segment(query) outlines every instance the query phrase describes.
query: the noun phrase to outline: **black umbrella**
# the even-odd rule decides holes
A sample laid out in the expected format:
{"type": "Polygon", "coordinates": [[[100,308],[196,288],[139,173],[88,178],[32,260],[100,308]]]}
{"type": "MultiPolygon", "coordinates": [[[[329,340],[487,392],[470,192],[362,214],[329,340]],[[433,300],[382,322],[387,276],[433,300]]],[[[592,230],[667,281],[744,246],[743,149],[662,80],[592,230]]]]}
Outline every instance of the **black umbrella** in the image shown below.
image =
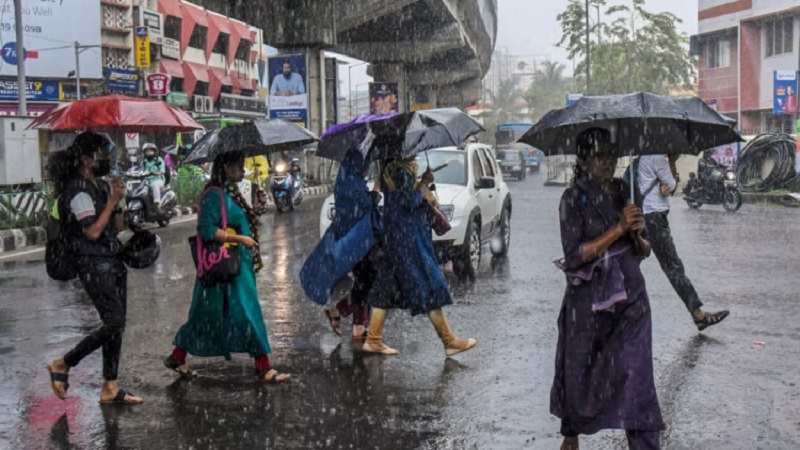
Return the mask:
{"type": "Polygon", "coordinates": [[[180,154],[185,153],[187,149],[185,147],[173,144],[162,148],[161,151],[166,154],[170,154],[171,155],[176,156],[180,154]]]}
{"type": "MultiPolygon", "coordinates": [[[[709,148],[743,140],[724,118],[697,97],[670,97],[641,92],[633,94],[583,97],[570,107],[550,111],[524,135],[518,141],[543,150],[548,154],[574,154],[576,150],[575,139],[580,132],[589,128],[600,127],[610,131],[619,156],[627,156],[651,154],[697,154],[709,148]]],[[[631,188],[633,194],[633,182],[631,188]]]]}
{"type": "Polygon", "coordinates": [[[194,164],[200,164],[213,161],[215,157],[221,153],[235,151],[241,151],[246,156],[254,156],[295,149],[307,144],[316,142],[320,140],[311,132],[293,123],[280,119],[268,120],[264,119],[230,126],[208,133],[195,143],[191,153],[184,162],[194,164]]]}
{"type": "Polygon", "coordinates": [[[583,130],[594,127],[604,128],[610,130],[619,156],[654,154],[697,154],[706,149],[729,143],[741,141],[741,137],[722,116],[696,97],[673,97],[644,93],[583,97],[570,107],[550,111],[524,135],[518,141],[541,149],[549,154],[575,154],[575,137],[583,130]]]}
{"type": "Polygon", "coordinates": [[[336,126],[324,134],[317,152],[318,156],[337,160],[341,160],[349,149],[361,147],[365,139],[373,139],[372,148],[377,148],[380,154],[375,156],[387,158],[404,158],[411,157],[420,152],[435,148],[461,145],[467,138],[485,130],[480,124],[456,108],[440,108],[409,113],[359,117],[350,123],[336,126]]]}

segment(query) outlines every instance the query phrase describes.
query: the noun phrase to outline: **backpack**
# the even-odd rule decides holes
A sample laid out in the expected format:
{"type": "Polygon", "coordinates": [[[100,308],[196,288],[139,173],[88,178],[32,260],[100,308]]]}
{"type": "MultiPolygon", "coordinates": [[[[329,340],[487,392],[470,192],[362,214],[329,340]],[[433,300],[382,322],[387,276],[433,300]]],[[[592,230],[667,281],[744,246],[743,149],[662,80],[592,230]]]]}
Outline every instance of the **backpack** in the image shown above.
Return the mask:
{"type": "Polygon", "coordinates": [[[45,251],[45,262],[47,274],[53,279],[59,281],[68,281],[77,277],[77,272],[76,259],[73,247],[67,230],[68,214],[63,214],[59,202],[64,196],[59,196],[55,201],[47,221],[46,228],[47,239],[45,251]]]}
{"type": "MultiPolygon", "coordinates": [[[[632,161],[629,166],[625,170],[622,179],[630,186],[632,181],[635,181],[637,185],[636,187],[638,191],[642,194],[641,196],[642,202],[647,195],[659,184],[657,178],[648,186],[646,190],[642,191],[642,187],[638,186],[639,182],[639,166],[640,158],[636,156],[632,161]],[[633,172],[633,178],[631,178],[631,172],[633,172]]],[[[641,207],[643,205],[637,205],[641,207]]]]}

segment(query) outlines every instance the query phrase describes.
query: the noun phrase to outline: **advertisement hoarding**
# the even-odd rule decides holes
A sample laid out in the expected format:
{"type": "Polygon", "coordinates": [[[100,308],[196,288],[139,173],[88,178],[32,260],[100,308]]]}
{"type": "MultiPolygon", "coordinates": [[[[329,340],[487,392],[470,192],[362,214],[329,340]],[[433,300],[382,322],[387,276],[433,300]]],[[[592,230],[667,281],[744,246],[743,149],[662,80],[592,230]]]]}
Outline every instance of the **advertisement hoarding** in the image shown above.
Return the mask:
{"type": "Polygon", "coordinates": [[[149,28],[149,35],[152,43],[161,45],[164,39],[163,32],[163,15],[157,12],[144,9],[140,9],[140,20],[139,25],[149,28]]]}
{"type": "Polygon", "coordinates": [[[109,91],[125,93],[136,95],[139,93],[140,75],[138,71],[108,68],[106,71],[106,86],[109,91]]]}
{"type": "MultiPolygon", "coordinates": [[[[24,47],[27,55],[25,67],[26,75],[33,77],[58,78],[66,77],[68,72],[75,69],[75,50],[72,44],[77,41],[81,46],[92,45],[100,45],[101,38],[100,23],[101,23],[100,2],[93,1],[80,2],[79,6],[73,2],[30,0],[22,0],[22,18],[24,38],[24,47]]],[[[0,76],[15,76],[17,72],[16,35],[14,1],[0,3],[0,40],[3,44],[0,65],[0,76]]],[[[81,77],[89,79],[102,79],[102,61],[100,48],[90,48],[80,54],[81,77]]]]}
{"type": "Polygon", "coordinates": [[[180,59],[180,44],[178,40],[168,38],[164,38],[161,48],[161,52],[162,56],[167,58],[174,59],[180,59]]]}
{"type": "MultiPolygon", "coordinates": [[[[28,79],[26,82],[26,97],[28,101],[60,101],[60,93],[59,82],[54,80],[46,80],[36,81],[28,79]]],[[[0,101],[19,101],[19,85],[16,78],[2,78],[0,81],[0,101]]]]}
{"type": "Polygon", "coordinates": [[[308,97],[306,89],[307,81],[307,63],[305,54],[296,54],[294,55],[278,55],[268,59],[268,78],[270,82],[268,99],[269,113],[269,118],[281,118],[308,127],[308,97]]]}
{"type": "Polygon", "coordinates": [[[798,99],[797,95],[798,85],[798,78],[797,71],[793,70],[776,70],[774,73],[774,87],[773,114],[793,114],[798,112],[798,99]]]}
{"type": "Polygon", "coordinates": [[[135,60],[137,68],[149,68],[151,64],[150,55],[150,47],[149,32],[147,27],[136,27],[135,30],[134,40],[135,60]]]}
{"type": "Polygon", "coordinates": [[[398,98],[398,82],[373,82],[369,83],[370,111],[371,114],[382,114],[399,111],[398,98]]]}

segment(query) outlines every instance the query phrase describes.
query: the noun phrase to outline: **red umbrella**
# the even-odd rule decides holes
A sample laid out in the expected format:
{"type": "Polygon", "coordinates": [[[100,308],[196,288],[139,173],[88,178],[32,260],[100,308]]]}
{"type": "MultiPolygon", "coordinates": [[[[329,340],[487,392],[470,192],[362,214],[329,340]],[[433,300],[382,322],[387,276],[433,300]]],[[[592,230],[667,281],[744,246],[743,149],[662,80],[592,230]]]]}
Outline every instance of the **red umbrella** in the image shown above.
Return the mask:
{"type": "Polygon", "coordinates": [[[35,119],[29,128],[45,129],[55,131],[113,131],[134,133],[145,132],[184,132],[205,128],[198,123],[187,113],[160,100],[130,97],[119,95],[110,95],[77,101],[57,106],[35,119]]]}

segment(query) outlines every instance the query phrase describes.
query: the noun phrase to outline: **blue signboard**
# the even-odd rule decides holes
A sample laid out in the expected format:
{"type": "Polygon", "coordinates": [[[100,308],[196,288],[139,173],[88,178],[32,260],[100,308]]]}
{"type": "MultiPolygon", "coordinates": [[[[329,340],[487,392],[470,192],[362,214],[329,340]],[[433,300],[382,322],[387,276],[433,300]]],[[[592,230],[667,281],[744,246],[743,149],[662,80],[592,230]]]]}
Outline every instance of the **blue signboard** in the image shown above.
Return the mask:
{"type": "Polygon", "coordinates": [[[797,71],[793,70],[776,70],[774,73],[774,91],[773,110],[774,114],[794,114],[798,112],[798,78],[797,71]]]}
{"type": "Polygon", "coordinates": [[[111,91],[138,94],[141,76],[139,72],[130,70],[114,69],[108,68],[110,69],[106,69],[106,86],[111,91]]]}
{"type": "Polygon", "coordinates": [[[268,60],[268,78],[270,82],[268,101],[270,118],[281,118],[308,127],[308,97],[306,88],[307,82],[307,72],[306,57],[303,53],[293,55],[279,55],[272,57],[268,60]]]}
{"type": "MultiPolygon", "coordinates": [[[[54,80],[26,80],[26,97],[28,101],[60,101],[59,82],[54,80]]],[[[0,101],[19,101],[20,92],[18,82],[16,78],[0,78],[0,101]]]]}

